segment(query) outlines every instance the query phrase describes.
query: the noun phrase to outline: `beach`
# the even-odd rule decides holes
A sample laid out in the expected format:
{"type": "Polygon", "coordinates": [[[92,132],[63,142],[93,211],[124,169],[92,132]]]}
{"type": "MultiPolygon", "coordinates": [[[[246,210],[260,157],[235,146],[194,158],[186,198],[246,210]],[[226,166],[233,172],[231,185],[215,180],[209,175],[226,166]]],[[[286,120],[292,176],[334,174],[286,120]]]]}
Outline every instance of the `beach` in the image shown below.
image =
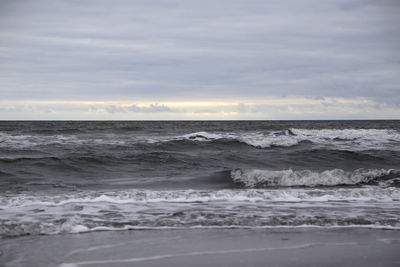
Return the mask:
{"type": "Polygon", "coordinates": [[[350,229],[210,229],[115,231],[43,236],[31,236],[21,237],[17,239],[0,241],[0,248],[2,252],[1,265],[6,267],[17,266],[57,266],[61,267],[92,266],[244,266],[400,266],[400,232],[391,230],[365,229],[350,229]]]}

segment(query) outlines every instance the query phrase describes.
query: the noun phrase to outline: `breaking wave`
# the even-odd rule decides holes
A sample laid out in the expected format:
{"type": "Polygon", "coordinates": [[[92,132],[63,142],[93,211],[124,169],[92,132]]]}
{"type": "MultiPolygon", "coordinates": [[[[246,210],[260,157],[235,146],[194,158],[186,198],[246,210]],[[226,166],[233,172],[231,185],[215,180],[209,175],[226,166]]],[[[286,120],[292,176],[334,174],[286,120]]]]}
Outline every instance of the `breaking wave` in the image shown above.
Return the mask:
{"type": "Polygon", "coordinates": [[[326,188],[292,188],[276,190],[272,189],[210,190],[181,190],[163,191],[145,190],[111,191],[102,192],[90,191],[52,195],[15,194],[1,197],[2,217],[0,221],[0,236],[11,236],[43,234],[72,233],[101,230],[156,229],[171,228],[216,227],[223,228],[292,227],[304,226],[313,227],[357,226],[364,227],[400,227],[398,220],[398,201],[400,201],[400,189],[394,187],[384,188],[373,186],[367,186],[360,188],[340,188],[333,190],[326,188]],[[383,209],[384,213],[376,212],[376,209],[383,209]]]}
{"type": "Polygon", "coordinates": [[[280,187],[303,186],[307,187],[324,186],[352,185],[369,184],[377,184],[388,185],[387,180],[391,180],[400,177],[400,172],[395,170],[373,169],[359,169],[352,171],[346,171],[339,169],[328,170],[320,172],[317,172],[308,170],[294,171],[290,169],[286,170],[268,170],[246,169],[237,169],[231,171],[231,176],[234,182],[244,185],[246,187],[280,187]]]}
{"type": "Polygon", "coordinates": [[[297,145],[301,142],[307,141],[315,144],[329,147],[333,146],[339,149],[361,150],[368,149],[395,149],[395,147],[388,147],[388,145],[400,142],[400,133],[394,130],[380,129],[322,129],[318,130],[310,129],[296,129],[292,128],[284,131],[274,131],[265,133],[259,132],[233,133],[219,133],[197,132],[178,137],[175,139],[185,139],[195,141],[212,141],[224,139],[233,140],[247,144],[254,147],[265,148],[276,146],[287,147],[297,145]]]}
{"type": "Polygon", "coordinates": [[[310,142],[315,145],[345,150],[366,150],[371,149],[384,150],[399,150],[398,142],[400,142],[400,134],[397,130],[383,129],[302,129],[291,128],[283,131],[253,132],[208,132],[204,131],[191,133],[179,136],[142,136],[130,135],[123,133],[116,138],[116,134],[99,134],[95,136],[85,135],[87,134],[75,135],[61,134],[49,136],[45,135],[12,135],[4,133],[0,133],[0,147],[9,147],[24,148],[42,145],[65,145],[69,144],[80,145],[117,145],[154,144],[175,141],[180,141],[184,140],[198,142],[216,142],[226,140],[243,143],[251,146],[260,148],[279,147],[289,147],[297,145],[302,142],[310,142]]]}
{"type": "Polygon", "coordinates": [[[320,188],[308,189],[294,188],[282,189],[278,190],[272,189],[248,189],[244,190],[238,189],[210,190],[172,190],[166,191],[144,190],[113,191],[105,192],[91,191],[54,195],[41,195],[19,194],[12,196],[0,196],[0,203],[3,208],[7,208],[39,205],[50,206],[59,206],[77,203],[102,203],[127,204],[160,202],[179,203],[207,202],[220,201],[247,202],[270,201],[286,201],[293,202],[310,201],[314,202],[335,201],[400,201],[400,189],[393,187],[384,188],[371,186],[362,188],[338,188],[335,190],[320,188]]]}

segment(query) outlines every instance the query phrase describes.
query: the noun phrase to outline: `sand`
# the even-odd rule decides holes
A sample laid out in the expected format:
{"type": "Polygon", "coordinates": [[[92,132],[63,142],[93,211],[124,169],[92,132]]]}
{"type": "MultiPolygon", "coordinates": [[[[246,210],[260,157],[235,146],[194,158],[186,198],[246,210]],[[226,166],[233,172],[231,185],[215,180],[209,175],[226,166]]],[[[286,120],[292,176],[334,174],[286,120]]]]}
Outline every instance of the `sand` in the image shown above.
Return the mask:
{"type": "Polygon", "coordinates": [[[400,266],[400,231],[390,230],[350,228],[332,229],[303,229],[219,229],[157,230],[111,231],[72,234],[36,236],[0,239],[0,246],[1,253],[0,266],[60,266],[64,267],[87,266],[216,266],[361,266],[400,266]]]}

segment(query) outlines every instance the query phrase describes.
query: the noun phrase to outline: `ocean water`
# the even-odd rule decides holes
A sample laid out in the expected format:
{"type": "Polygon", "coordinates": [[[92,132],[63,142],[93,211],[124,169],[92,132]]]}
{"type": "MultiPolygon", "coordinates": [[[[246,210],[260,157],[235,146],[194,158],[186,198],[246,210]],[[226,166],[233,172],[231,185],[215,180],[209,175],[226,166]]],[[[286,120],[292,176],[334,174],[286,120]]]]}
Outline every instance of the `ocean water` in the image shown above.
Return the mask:
{"type": "Polygon", "coordinates": [[[30,122],[1,121],[0,126],[0,237],[13,237],[28,235],[73,233],[103,230],[202,228],[234,228],[359,227],[400,229],[400,121],[142,121],[88,122],[84,121],[30,122]]]}

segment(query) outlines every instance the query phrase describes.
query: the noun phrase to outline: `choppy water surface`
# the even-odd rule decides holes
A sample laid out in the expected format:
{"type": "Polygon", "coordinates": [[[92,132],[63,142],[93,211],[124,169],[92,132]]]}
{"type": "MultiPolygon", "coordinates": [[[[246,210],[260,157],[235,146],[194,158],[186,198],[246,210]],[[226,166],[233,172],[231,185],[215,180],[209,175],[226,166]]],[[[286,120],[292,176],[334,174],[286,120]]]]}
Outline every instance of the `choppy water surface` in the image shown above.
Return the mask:
{"type": "Polygon", "coordinates": [[[0,235],[4,237],[31,234],[51,234],[101,230],[113,230],[159,228],[222,227],[252,228],[267,227],[359,227],[400,228],[400,121],[264,121],[104,122],[4,122],[0,123],[0,235]]]}

